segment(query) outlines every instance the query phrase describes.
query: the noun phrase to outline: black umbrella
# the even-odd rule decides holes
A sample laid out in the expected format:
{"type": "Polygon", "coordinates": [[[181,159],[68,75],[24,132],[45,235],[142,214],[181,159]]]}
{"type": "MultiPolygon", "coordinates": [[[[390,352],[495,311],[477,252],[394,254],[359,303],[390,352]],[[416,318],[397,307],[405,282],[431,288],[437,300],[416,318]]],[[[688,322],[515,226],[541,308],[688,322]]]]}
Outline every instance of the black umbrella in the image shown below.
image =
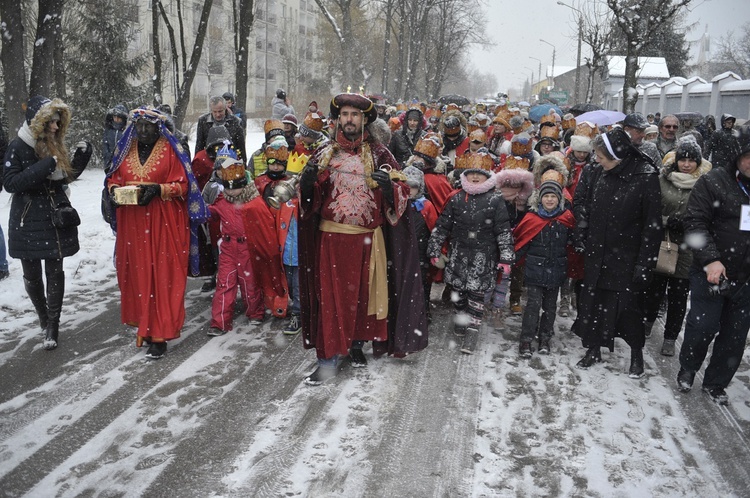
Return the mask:
{"type": "Polygon", "coordinates": [[[597,110],[602,110],[603,108],[595,104],[591,103],[577,103],[568,110],[575,115],[579,115],[580,114],[597,110]]]}
{"type": "Polygon", "coordinates": [[[470,100],[463,96],[455,94],[448,95],[442,96],[438,99],[438,103],[445,105],[452,103],[457,105],[462,106],[470,104],[470,100]]]}

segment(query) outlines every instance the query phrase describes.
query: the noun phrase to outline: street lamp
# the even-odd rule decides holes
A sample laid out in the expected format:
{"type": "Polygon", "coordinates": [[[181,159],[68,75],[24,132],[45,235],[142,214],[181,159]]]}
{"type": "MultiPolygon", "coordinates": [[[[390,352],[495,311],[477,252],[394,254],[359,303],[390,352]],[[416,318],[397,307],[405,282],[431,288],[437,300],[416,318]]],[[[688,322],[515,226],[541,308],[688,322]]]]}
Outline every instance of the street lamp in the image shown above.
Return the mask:
{"type": "Polygon", "coordinates": [[[580,102],[580,96],[579,92],[580,86],[581,47],[582,46],[583,28],[583,12],[577,8],[558,0],[556,4],[567,7],[578,13],[578,39],[577,54],[576,67],[574,99],[576,103],[580,102]]]}
{"type": "Polygon", "coordinates": [[[551,89],[554,89],[554,75],[555,61],[556,51],[555,46],[551,43],[540,38],[539,41],[540,41],[549,45],[553,48],[552,66],[551,83],[550,85],[551,89]]]}
{"type": "Polygon", "coordinates": [[[538,83],[541,83],[541,68],[542,62],[540,59],[530,56],[528,57],[539,62],[538,79],[538,83]]]}

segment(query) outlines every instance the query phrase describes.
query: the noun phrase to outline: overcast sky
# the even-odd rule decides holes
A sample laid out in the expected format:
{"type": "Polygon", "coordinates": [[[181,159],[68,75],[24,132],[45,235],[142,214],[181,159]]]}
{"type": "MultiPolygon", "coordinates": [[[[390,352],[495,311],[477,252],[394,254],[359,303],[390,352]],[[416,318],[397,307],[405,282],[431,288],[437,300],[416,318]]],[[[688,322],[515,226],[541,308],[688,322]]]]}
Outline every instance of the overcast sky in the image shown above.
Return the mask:
{"type": "MultiPolygon", "coordinates": [[[[543,39],[556,46],[555,66],[575,66],[577,45],[577,29],[575,13],[569,8],[557,5],[556,0],[533,0],[521,1],[487,0],[485,5],[489,39],[496,44],[488,50],[476,50],[472,52],[472,62],[483,72],[491,72],[496,75],[501,91],[511,87],[521,87],[532,71],[536,80],[540,62],[529,57],[542,60],[542,75],[552,63],[553,47],[538,40],[543,39]]],[[[712,41],[712,50],[716,49],[719,38],[732,29],[738,36],[740,26],[750,21],[750,0],[694,0],[687,22],[699,22],[699,27],[686,35],[689,41],[697,40],[704,31],[706,24],[712,41]]],[[[564,2],[575,7],[598,0],[570,0],[564,2]]],[[[582,59],[589,53],[584,43],[582,49],[582,59]]]]}

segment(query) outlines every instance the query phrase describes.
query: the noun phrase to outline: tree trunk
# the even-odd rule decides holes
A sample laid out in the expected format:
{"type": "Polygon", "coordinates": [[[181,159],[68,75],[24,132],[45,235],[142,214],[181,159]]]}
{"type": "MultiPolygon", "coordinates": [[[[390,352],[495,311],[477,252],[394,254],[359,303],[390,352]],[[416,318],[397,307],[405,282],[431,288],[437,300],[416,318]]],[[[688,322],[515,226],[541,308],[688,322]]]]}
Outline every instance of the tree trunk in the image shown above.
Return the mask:
{"type": "Polygon", "coordinates": [[[629,114],[634,112],[638,97],[638,93],[636,88],[637,82],[638,58],[634,51],[630,47],[634,44],[628,43],[628,48],[626,56],[626,62],[623,89],[622,112],[629,114]]]}
{"type": "Polygon", "coordinates": [[[208,19],[211,11],[213,0],[205,0],[202,10],[198,29],[190,62],[183,76],[183,79],[174,113],[175,125],[177,129],[181,128],[190,99],[190,92],[197,68],[200,61],[205,38],[207,31],[208,19]]]}
{"type": "Polygon", "coordinates": [[[24,119],[24,112],[21,106],[28,100],[24,60],[24,30],[22,22],[21,4],[16,0],[0,0],[0,15],[3,21],[0,25],[0,35],[2,39],[2,51],[0,55],[3,70],[5,106],[9,129],[8,137],[13,139],[24,119]]]}
{"type": "Polygon", "coordinates": [[[66,66],[64,59],[65,46],[64,39],[61,35],[55,44],[54,51],[54,68],[53,72],[54,78],[54,95],[67,102],[66,66]]]}
{"type": "MultiPolygon", "coordinates": [[[[180,82],[179,78],[180,72],[176,41],[175,31],[169,20],[169,19],[161,1],[157,1],[158,9],[168,31],[168,35],[169,39],[172,58],[172,64],[174,76],[173,84],[175,95],[175,102],[178,97],[178,90],[180,86],[180,82]]],[[[184,50],[184,40],[181,39],[181,45],[184,50]]],[[[183,52],[183,61],[186,57],[183,52]]],[[[183,68],[184,66],[186,62],[183,62],[183,68]]]]}
{"type": "Polygon", "coordinates": [[[383,64],[381,84],[381,91],[384,95],[388,95],[388,86],[389,68],[388,66],[389,60],[391,39],[393,0],[386,0],[385,11],[385,32],[383,52],[383,64]]]}
{"type": "Polygon", "coordinates": [[[33,58],[29,89],[30,95],[41,95],[49,97],[52,89],[51,85],[53,80],[54,58],[55,46],[61,38],[62,24],[63,0],[38,0],[38,18],[36,35],[34,43],[33,58]]]}
{"type": "Polygon", "coordinates": [[[154,73],[152,78],[153,86],[153,105],[156,106],[160,105],[162,101],[162,61],[160,52],[159,35],[159,14],[158,9],[152,7],[152,56],[154,69],[154,73]]]}
{"type": "Polygon", "coordinates": [[[254,21],[253,12],[254,0],[240,0],[239,9],[239,17],[235,26],[235,30],[238,34],[235,39],[237,48],[235,55],[236,105],[247,112],[247,97],[248,75],[249,53],[249,43],[250,35],[254,21]]]}

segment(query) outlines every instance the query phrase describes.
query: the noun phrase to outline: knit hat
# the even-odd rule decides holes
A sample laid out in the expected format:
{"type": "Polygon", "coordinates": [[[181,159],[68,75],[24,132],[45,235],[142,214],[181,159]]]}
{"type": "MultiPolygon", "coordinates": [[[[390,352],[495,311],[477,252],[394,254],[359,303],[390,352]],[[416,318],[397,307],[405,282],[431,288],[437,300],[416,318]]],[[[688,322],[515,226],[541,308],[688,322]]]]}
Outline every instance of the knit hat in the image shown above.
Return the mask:
{"type": "Polygon", "coordinates": [[[270,119],[265,121],[264,126],[265,142],[268,143],[273,137],[285,134],[284,133],[283,126],[282,122],[277,119],[270,119]]]}
{"type": "Polygon", "coordinates": [[[686,158],[694,161],[699,165],[702,163],[702,153],[701,148],[692,136],[688,136],[684,136],[679,139],[675,151],[675,162],[686,158]]]}
{"type": "Polygon", "coordinates": [[[658,126],[654,125],[649,125],[645,130],[645,134],[648,135],[654,133],[658,133],[658,126]]]}
{"type": "Polygon", "coordinates": [[[592,150],[591,141],[588,137],[581,135],[572,135],[570,139],[570,146],[573,151],[590,153],[592,150]]]}
{"type": "Polygon", "coordinates": [[[234,103],[235,101],[234,95],[233,94],[229,92],[225,92],[222,96],[223,99],[225,100],[229,100],[234,103]]]}
{"type": "Polygon", "coordinates": [[[540,201],[542,196],[546,194],[553,194],[557,196],[559,202],[562,200],[563,190],[561,184],[554,180],[548,180],[543,182],[540,186],[539,191],[540,201]]]}
{"type": "Polygon", "coordinates": [[[25,113],[26,123],[30,126],[32,120],[41,108],[52,102],[49,98],[37,95],[31,98],[27,103],[25,109],[25,113]]]}
{"type": "Polygon", "coordinates": [[[276,90],[276,97],[282,100],[285,100],[286,98],[286,92],[282,89],[280,88],[276,90]]]}
{"type": "Polygon", "coordinates": [[[282,124],[290,124],[294,126],[296,129],[298,126],[298,121],[296,117],[292,114],[290,113],[291,114],[286,114],[282,119],[282,124]]]}
{"type": "Polygon", "coordinates": [[[408,166],[401,171],[406,177],[406,182],[408,186],[413,187],[418,189],[418,196],[424,195],[424,173],[416,167],[412,166],[408,166]]]}
{"type": "Polygon", "coordinates": [[[224,125],[219,126],[214,126],[210,128],[207,135],[206,144],[206,148],[207,150],[215,146],[220,145],[228,141],[231,143],[231,137],[228,131],[224,125]]]}

